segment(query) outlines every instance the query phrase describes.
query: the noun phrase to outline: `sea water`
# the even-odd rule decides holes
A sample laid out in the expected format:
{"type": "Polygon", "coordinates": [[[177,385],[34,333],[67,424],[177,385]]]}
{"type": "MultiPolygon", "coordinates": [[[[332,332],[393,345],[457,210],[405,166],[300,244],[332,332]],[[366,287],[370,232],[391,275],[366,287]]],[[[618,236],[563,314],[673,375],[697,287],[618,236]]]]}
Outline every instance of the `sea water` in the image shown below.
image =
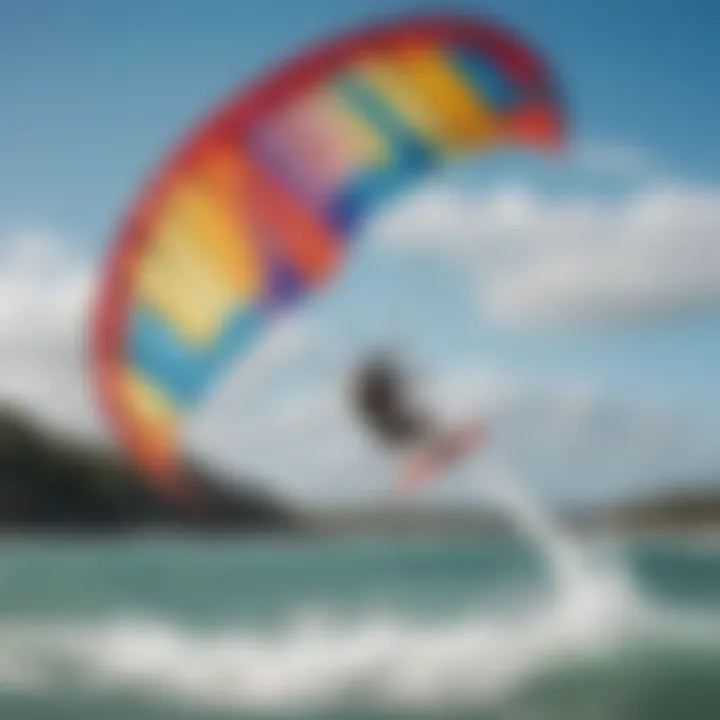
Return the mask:
{"type": "Polygon", "coordinates": [[[522,720],[713,720],[720,717],[720,543],[714,539],[651,538],[599,543],[568,538],[510,481],[499,501],[517,517],[517,537],[300,538],[210,539],[155,537],[95,540],[16,540],[0,544],[0,718],[10,720],[138,720],[228,718],[476,718],[522,720]]]}

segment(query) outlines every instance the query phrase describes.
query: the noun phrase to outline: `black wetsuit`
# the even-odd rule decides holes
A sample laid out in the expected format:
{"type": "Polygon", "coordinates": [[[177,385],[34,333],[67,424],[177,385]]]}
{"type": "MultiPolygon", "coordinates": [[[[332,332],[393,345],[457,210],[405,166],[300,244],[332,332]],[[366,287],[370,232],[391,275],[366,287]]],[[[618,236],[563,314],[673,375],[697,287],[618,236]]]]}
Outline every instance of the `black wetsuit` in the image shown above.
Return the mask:
{"type": "Polygon", "coordinates": [[[405,380],[397,366],[391,361],[385,358],[379,358],[371,361],[362,369],[356,381],[355,394],[355,402],[358,410],[365,422],[383,439],[390,444],[399,445],[416,441],[430,434],[432,428],[429,418],[412,405],[408,396],[405,380]]]}

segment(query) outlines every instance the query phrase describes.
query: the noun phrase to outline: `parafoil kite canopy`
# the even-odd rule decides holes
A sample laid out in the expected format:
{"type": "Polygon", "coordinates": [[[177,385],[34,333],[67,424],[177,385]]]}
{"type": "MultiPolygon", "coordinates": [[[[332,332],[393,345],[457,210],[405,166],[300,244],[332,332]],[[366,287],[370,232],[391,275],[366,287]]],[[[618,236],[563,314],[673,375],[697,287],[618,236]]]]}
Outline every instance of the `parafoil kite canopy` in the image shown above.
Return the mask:
{"type": "Polygon", "coordinates": [[[398,187],[430,171],[444,160],[510,143],[552,147],[561,141],[562,123],[553,84],[538,56],[510,33],[474,18],[433,16],[405,20],[351,34],[316,47],[233,97],[181,143],[140,195],[119,230],[101,289],[94,330],[93,363],[102,403],[118,435],[135,459],[155,476],[170,482],[177,473],[180,418],[192,410],[215,378],[234,359],[249,348],[271,318],[317,288],[332,275],[352,242],[358,222],[398,187]]]}

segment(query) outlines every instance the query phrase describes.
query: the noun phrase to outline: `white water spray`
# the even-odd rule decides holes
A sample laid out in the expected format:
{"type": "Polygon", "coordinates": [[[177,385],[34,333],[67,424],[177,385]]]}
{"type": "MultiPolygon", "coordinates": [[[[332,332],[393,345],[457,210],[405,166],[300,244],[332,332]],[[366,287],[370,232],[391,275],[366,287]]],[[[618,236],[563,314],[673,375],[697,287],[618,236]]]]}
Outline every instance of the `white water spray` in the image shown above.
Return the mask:
{"type": "Polygon", "coordinates": [[[649,615],[629,576],[618,562],[598,562],[583,547],[580,542],[564,531],[529,493],[507,461],[488,457],[485,462],[487,481],[483,487],[512,519],[520,531],[524,533],[544,556],[553,579],[555,592],[553,612],[561,615],[571,631],[586,636],[602,635],[608,627],[623,627],[627,621],[634,622],[649,615]]]}
{"type": "Polygon", "coordinates": [[[565,587],[576,584],[584,574],[585,563],[579,546],[575,543],[560,530],[551,518],[521,485],[508,463],[493,458],[489,463],[489,475],[487,487],[494,499],[502,505],[519,527],[544,553],[559,585],[565,587]]]}

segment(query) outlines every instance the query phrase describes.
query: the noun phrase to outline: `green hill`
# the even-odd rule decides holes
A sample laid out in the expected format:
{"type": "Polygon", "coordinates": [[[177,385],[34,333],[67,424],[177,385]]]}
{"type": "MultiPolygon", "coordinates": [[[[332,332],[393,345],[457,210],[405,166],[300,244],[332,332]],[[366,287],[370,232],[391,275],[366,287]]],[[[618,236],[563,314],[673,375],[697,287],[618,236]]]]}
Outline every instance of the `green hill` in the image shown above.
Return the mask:
{"type": "Polygon", "coordinates": [[[293,514],[276,500],[252,486],[249,480],[231,483],[200,467],[194,467],[188,473],[194,486],[196,499],[191,503],[178,501],[159,491],[127,460],[110,450],[78,441],[62,439],[42,430],[27,417],[13,410],[0,411],[0,531],[39,531],[102,532],[165,528],[203,532],[286,531],[298,529],[298,522],[293,514]]]}
{"type": "Polygon", "coordinates": [[[660,492],[623,503],[606,511],[600,519],[600,524],[614,530],[664,530],[711,529],[720,529],[720,487],[709,483],[699,483],[694,487],[688,487],[660,492]]]}

